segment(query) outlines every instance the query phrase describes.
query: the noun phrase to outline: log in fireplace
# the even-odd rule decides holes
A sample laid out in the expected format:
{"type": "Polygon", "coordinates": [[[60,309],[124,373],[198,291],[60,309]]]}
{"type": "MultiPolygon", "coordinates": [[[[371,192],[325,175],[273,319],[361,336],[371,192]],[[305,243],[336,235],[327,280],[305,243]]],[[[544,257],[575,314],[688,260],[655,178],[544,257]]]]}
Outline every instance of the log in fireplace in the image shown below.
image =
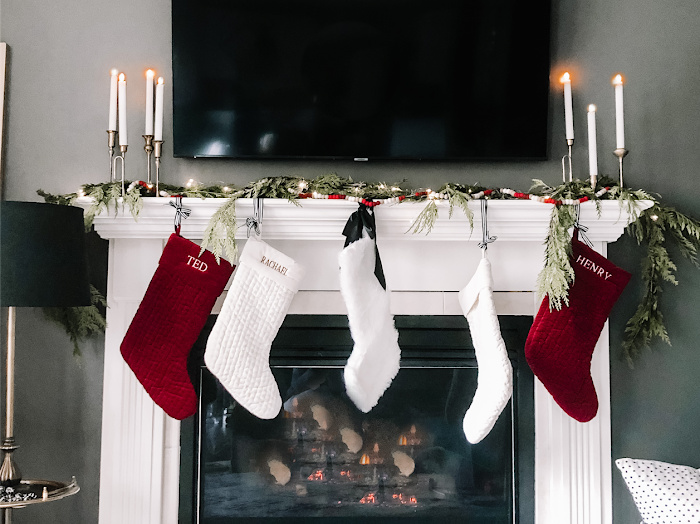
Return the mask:
{"type": "Polygon", "coordinates": [[[532,318],[521,316],[501,317],[503,334],[514,369],[514,396],[488,437],[473,446],[466,441],[461,421],[476,389],[477,368],[466,319],[456,316],[397,316],[402,352],[401,370],[376,407],[366,415],[355,407],[345,393],[341,370],[353,346],[345,317],[336,315],[290,315],[273,343],[271,366],[285,403],[283,410],[274,420],[260,420],[245,412],[201,363],[208,330],[204,331],[192,354],[191,369],[200,390],[200,409],[196,419],[182,425],[181,494],[180,523],[215,524],[246,522],[341,522],[359,518],[364,522],[403,522],[407,518],[423,523],[453,521],[495,524],[534,523],[534,485],[533,376],[523,357],[524,341],[532,318]]]}

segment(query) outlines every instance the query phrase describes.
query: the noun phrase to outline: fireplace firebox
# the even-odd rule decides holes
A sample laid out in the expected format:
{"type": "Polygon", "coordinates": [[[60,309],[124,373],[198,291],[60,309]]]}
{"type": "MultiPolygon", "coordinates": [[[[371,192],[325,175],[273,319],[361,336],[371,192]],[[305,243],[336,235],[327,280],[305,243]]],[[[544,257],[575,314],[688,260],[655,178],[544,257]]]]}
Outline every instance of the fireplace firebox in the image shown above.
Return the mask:
{"type": "Polygon", "coordinates": [[[533,377],[524,359],[523,346],[532,317],[501,317],[502,332],[514,370],[514,395],[490,434],[479,444],[469,445],[462,430],[462,419],[476,389],[478,370],[465,318],[457,316],[396,316],[402,355],[400,372],[375,408],[366,415],[357,409],[346,395],[341,370],[353,347],[345,316],[332,315],[288,315],[273,345],[270,363],[284,401],[283,411],[272,421],[256,419],[238,405],[203,365],[202,358],[207,335],[216,318],[212,316],[192,354],[190,369],[201,396],[198,416],[183,423],[181,435],[181,487],[180,522],[203,524],[327,522],[404,522],[407,517],[415,522],[534,523],[534,434],[533,377]]]}

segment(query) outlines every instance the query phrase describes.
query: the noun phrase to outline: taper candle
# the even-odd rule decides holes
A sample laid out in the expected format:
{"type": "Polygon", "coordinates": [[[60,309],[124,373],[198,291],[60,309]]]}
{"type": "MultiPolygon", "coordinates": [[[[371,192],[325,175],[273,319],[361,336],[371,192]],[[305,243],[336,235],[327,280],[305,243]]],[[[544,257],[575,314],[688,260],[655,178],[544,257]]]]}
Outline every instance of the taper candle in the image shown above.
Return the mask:
{"type": "Polygon", "coordinates": [[[617,74],[613,79],[612,83],[613,83],[615,95],[616,121],[616,149],[625,149],[624,124],[623,95],[623,80],[621,75],[617,74]]]}
{"type": "Polygon", "coordinates": [[[108,131],[117,131],[117,90],[118,72],[115,68],[110,71],[110,87],[109,106],[108,131]]]}
{"type": "Polygon", "coordinates": [[[118,114],[119,118],[118,122],[119,126],[119,145],[124,146],[128,145],[127,134],[127,106],[126,83],[126,78],[124,73],[119,74],[118,89],[118,114]]]}
{"type": "Polygon", "coordinates": [[[154,109],[153,105],[154,101],[154,93],[153,89],[154,77],[154,71],[150,69],[146,71],[146,95],[145,118],[145,135],[153,135],[154,117],[154,109]]]}
{"type": "Polygon", "coordinates": [[[164,86],[164,82],[163,77],[159,77],[156,85],[155,106],[155,127],[154,140],[162,141],[163,123],[163,108],[164,86]]]}
{"type": "Polygon", "coordinates": [[[595,105],[591,104],[588,107],[587,119],[588,117],[588,139],[589,161],[589,170],[591,178],[598,176],[598,171],[596,133],[596,111],[597,109],[595,105]]]}
{"type": "Polygon", "coordinates": [[[561,78],[561,81],[564,86],[565,121],[566,127],[566,141],[574,139],[573,110],[571,80],[570,75],[567,71],[561,78]]]}

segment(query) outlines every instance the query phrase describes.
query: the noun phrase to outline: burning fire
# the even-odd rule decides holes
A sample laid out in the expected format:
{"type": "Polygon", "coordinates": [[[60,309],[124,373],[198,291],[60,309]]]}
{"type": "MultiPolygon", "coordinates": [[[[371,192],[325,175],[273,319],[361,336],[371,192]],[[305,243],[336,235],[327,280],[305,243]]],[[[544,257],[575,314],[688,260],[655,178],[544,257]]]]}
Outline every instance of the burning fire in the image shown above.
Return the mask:
{"type": "Polygon", "coordinates": [[[401,446],[406,446],[407,444],[407,438],[405,435],[401,435],[398,440],[398,445],[401,446]]]}
{"type": "Polygon", "coordinates": [[[369,493],[367,494],[358,501],[362,504],[375,504],[377,503],[377,499],[375,493],[369,493]]]}
{"type": "Polygon", "coordinates": [[[405,495],[402,493],[397,493],[399,494],[393,493],[392,498],[396,501],[400,502],[402,504],[417,504],[417,498],[414,496],[409,496],[405,495]]]}
{"type": "Polygon", "coordinates": [[[363,465],[369,465],[371,462],[369,455],[365,453],[365,454],[362,455],[360,459],[360,464],[363,465]]]}
{"type": "Polygon", "coordinates": [[[315,471],[308,476],[308,480],[313,481],[323,481],[324,479],[324,475],[323,470],[319,470],[321,469],[315,471]]]}

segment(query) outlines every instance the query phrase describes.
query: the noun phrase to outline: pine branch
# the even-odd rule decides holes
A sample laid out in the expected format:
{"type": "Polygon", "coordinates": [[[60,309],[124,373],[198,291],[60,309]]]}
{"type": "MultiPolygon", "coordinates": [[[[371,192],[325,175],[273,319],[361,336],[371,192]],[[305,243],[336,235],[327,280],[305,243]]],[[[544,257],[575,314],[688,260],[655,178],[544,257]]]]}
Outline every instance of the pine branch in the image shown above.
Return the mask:
{"type": "Polygon", "coordinates": [[[107,307],[106,298],[92,285],[90,286],[91,296],[91,305],[83,307],[70,307],[42,308],[45,315],[48,319],[61,326],[69,337],[73,345],[73,353],[76,357],[81,355],[80,343],[89,338],[100,333],[105,333],[106,325],[105,319],[99,308],[107,307]]]}
{"type": "Polygon", "coordinates": [[[568,306],[568,290],[575,277],[574,271],[570,263],[571,247],[571,235],[568,231],[575,225],[576,213],[574,206],[554,206],[550,220],[549,229],[545,241],[545,259],[544,266],[537,278],[537,284],[538,292],[543,296],[548,296],[550,309],[560,310],[564,304],[568,306]]]}
{"type": "Polygon", "coordinates": [[[647,252],[641,266],[641,275],[644,286],[644,294],[641,302],[633,315],[628,321],[625,329],[626,337],[622,347],[625,357],[631,365],[644,348],[648,348],[653,339],[658,338],[670,345],[670,341],[660,309],[660,301],[663,281],[678,286],[676,276],[677,266],[670,257],[666,244],[669,240],[675,241],[682,255],[698,266],[697,254],[700,247],[700,222],[673,209],[657,205],[641,214],[637,221],[628,225],[628,232],[637,240],[638,244],[647,243],[647,252]]]}
{"type": "Polygon", "coordinates": [[[201,245],[202,251],[209,249],[214,255],[218,264],[221,257],[225,256],[228,261],[233,264],[236,260],[238,255],[238,250],[235,238],[237,223],[235,206],[239,195],[234,195],[214,213],[206,227],[201,245]]]}
{"type": "Polygon", "coordinates": [[[436,202],[433,200],[429,200],[424,208],[414,221],[407,231],[414,234],[423,232],[424,230],[428,235],[432,230],[438,217],[438,208],[436,202]]]}

